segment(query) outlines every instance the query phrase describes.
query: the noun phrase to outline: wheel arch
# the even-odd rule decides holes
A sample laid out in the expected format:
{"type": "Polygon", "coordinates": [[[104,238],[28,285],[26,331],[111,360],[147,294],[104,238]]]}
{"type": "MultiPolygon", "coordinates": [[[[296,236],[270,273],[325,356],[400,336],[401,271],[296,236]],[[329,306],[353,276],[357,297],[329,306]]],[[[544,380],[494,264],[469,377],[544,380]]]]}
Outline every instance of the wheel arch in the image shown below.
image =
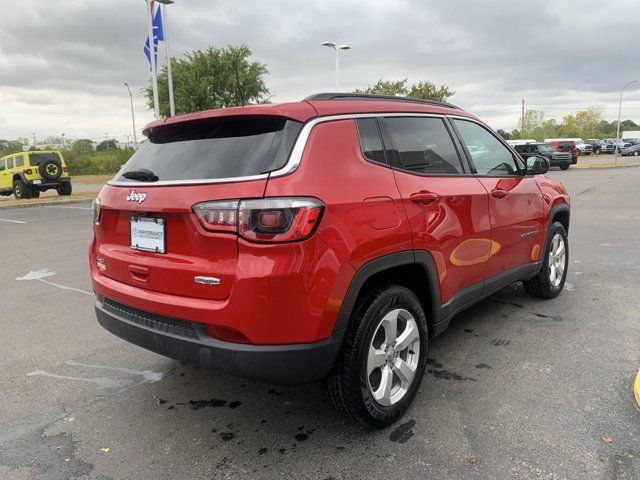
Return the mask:
{"type": "Polygon", "coordinates": [[[24,182],[26,185],[27,181],[26,178],[22,172],[16,172],[18,173],[14,173],[12,177],[12,183],[16,181],[16,180],[20,180],[24,182]]]}
{"type": "Polygon", "coordinates": [[[440,319],[440,291],[436,266],[430,253],[422,250],[410,250],[395,253],[376,258],[366,263],[356,271],[345,296],[334,328],[334,332],[345,332],[349,324],[358,301],[370,288],[383,284],[396,284],[408,288],[414,292],[422,304],[430,329],[430,337],[434,331],[433,327],[440,319]]]}

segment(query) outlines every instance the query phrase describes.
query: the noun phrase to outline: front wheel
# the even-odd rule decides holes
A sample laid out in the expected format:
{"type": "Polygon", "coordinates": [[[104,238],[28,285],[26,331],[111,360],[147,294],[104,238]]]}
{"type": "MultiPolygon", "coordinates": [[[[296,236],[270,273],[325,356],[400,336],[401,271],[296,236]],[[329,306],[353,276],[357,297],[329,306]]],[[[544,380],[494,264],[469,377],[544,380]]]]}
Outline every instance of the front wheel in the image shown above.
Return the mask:
{"type": "Polygon", "coordinates": [[[26,183],[21,180],[15,180],[13,183],[13,192],[15,199],[27,199],[31,198],[31,192],[30,188],[26,183]]]}
{"type": "Polygon", "coordinates": [[[556,297],[561,293],[566,279],[568,268],[569,250],[568,237],[564,226],[558,222],[554,222],[551,227],[548,244],[543,259],[541,268],[538,274],[533,278],[523,282],[524,287],[528,294],[534,297],[551,299],[556,297]]]}
{"type": "Polygon", "coordinates": [[[566,170],[570,168],[570,164],[569,163],[565,163],[560,166],[561,170],[566,170]]]}
{"type": "Polygon", "coordinates": [[[418,391],[425,370],[428,341],[428,330],[426,318],[421,303],[412,291],[402,286],[393,285],[374,290],[364,295],[355,308],[355,316],[348,327],[341,351],[333,370],[324,383],[334,405],[341,412],[367,426],[382,428],[391,424],[401,417],[411,404],[418,391]]]}

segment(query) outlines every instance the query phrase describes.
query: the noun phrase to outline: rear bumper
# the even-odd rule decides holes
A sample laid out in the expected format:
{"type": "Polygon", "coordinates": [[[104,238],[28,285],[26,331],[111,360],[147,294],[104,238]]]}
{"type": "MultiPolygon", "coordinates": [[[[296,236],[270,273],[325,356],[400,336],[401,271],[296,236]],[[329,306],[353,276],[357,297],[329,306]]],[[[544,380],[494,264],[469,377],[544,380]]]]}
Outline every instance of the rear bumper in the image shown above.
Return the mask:
{"type": "Polygon", "coordinates": [[[341,341],[341,335],[337,334],[324,341],[308,344],[286,345],[249,345],[224,342],[211,337],[200,323],[192,323],[194,331],[189,335],[184,335],[174,332],[169,332],[145,322],[140,323],[132,319],[105,308],[104,302],[96,301],[95,308],[98,322],[108,331],[129,342],[159,354],[194,365],[232,375],[275,384],[288,385],[302,384],[323,378],[329,373],[337,356],[341,341]]]}

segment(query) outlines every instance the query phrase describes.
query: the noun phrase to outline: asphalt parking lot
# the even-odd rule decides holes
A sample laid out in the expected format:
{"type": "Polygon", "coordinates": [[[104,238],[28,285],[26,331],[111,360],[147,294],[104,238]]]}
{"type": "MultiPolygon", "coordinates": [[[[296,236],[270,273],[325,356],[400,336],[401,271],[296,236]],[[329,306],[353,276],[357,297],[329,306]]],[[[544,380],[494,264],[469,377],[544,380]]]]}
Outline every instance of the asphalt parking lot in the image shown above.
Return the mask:
{"type": "Polygon", "coordinates": [[[86,254],[91,234],[91,213],[88,203],[0,210],[1,265],[0,286],[1,337],[0,372],[0,478],[192,479],[209,478],[386,478],[504,479],[509,478],[579,479],[640,479],[640,413],[634,405],[631,384],[640,364],[640,249],[640,168],[552,171],[550,175],[563,181],[572,195],[569,272],[565,293],[552,302],[530,299],[517,284],[506,289],[456,317],[447,331],[431,343],[428,371],[415,403],[400,423],[384,431],[368,431],[345,420],[333,410],[318,383],[295,388],[274,387],[192,368],[125,343],[102,329],[95,321],[86,254]],[[50,272],[27,275],[45,268],[50,272]]]}

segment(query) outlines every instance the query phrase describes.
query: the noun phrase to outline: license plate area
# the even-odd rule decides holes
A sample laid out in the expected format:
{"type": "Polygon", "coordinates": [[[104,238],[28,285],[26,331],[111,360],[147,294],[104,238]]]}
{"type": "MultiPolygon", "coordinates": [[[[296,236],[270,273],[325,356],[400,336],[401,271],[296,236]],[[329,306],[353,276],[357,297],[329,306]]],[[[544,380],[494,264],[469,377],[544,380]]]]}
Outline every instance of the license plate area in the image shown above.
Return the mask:
{"type": "Polygon", "coordinates": [[[161,218],[132,216],[130,219],[130,247],[135,250],[139,250],[157,253],[166,253],[166,224],[165,219],[161,218]]]}

